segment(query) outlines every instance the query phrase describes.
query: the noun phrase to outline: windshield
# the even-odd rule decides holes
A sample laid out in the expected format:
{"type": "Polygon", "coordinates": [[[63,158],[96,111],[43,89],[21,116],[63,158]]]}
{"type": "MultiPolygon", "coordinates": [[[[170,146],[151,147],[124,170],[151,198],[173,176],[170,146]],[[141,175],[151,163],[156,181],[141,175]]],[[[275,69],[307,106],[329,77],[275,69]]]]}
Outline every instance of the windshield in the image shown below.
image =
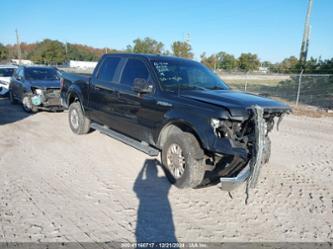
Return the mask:
{"type": "Polygon", "coordinates": [[[52,68],[27,68],[25,71],[25,76],[27,80],[58,80],[59,78],[56,70],[52,68]]]}
{"type": "Polygon", "coordinates": [[[216,75],[210,70],[206,67],[199,63],[194,61],[181,60],[173,59],[154,59],[152,63],[156,72],[161,83],[161,87],[165,90],[177,91],[178,88],[184,90],[208,90],[225,90],[229,89],[228,85],[227,85],[216,75]]]}
{"type": "Polygon", "coordinates": [[[13,74],[15,70],[14,68],[0,68],[0,77],[11,77],[13,74]]]}

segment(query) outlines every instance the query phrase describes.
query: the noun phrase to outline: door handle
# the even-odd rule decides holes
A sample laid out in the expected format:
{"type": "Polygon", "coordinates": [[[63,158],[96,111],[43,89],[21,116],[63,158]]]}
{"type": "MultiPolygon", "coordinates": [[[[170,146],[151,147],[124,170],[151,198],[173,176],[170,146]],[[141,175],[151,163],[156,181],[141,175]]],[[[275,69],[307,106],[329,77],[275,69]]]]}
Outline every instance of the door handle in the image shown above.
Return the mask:
{"type": "Polygon", "coordinates": [[[94,88],[94,90],[99,91],[101,90],[101,88],[95,85],[94,88]]]}
{"type": "Polygon", "coordinates": [[[95,86],[94,84],[94,89],[97,91],[103,90],[113,93],[115,92],[114,89],[113,89],[109,87],[107,87],[103,85],[96,84],[95,86]]]}

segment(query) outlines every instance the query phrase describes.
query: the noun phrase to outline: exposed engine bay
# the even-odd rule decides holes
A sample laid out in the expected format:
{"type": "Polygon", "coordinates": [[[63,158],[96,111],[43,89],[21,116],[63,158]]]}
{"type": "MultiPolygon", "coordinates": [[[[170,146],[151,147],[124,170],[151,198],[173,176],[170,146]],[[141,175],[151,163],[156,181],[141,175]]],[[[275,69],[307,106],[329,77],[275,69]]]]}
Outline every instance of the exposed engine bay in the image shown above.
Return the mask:
{"type": "Polygon", "coordinates": [[[49,109],[56,110],[62,110],[62,109],[60,101],[60,89],[56,88],[49,88],[45,89],[33,88],[32,90],[32,94],[30,94],[30,96],[31,104],[39,109],[46,109],[51,110],[49,109]]]}
{"type": "Polygon", "coordinates": [[[274,110],[265,109],[259,106],[251,106],[249,109],[250,114],[248,119],[244,121],[234,120],[212,120],[212,126],[217,137],[222,140],[227,139],[231,143],[233,148],[238,149],[242,149],[245,153],[239,155],[217,154],[211,155],[208,161],[211,166],[210,171],[206,173],[208,179],[204,179],[204,183],[208,184],[220,182],[222,184],[222,188],[229,191],[241,183],[247,180],[250,188],[254,188],[257,183],[260,171],[262,165],[268,163],[271,152],[271,142],[268,134],[273,130],[276,119],[277,121],[277,129],[283,117],[286,112],[274,110]],[[236,179],[241,175],[242,179],[236,179]]]}

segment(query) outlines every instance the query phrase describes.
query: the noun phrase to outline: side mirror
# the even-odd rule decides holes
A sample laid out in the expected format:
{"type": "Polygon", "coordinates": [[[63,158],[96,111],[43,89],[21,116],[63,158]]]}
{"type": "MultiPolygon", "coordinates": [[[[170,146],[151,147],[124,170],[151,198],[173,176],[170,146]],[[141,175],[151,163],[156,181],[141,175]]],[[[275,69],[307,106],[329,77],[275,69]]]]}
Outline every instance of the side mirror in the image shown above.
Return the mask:
{"type": "Polygon", "coordinates": [[[153,85],[146,80],[147,79],[139,78],[135,78],[133,84],[133,89],[135,92],[142,93],[151,93],[153,89],[153,85]]]}
{"type": "Polygon", "coordinates": [[[22,78],[21,76],[17,76],[16,78],[19,82],[20,80],[21,82],[22,78]]]}

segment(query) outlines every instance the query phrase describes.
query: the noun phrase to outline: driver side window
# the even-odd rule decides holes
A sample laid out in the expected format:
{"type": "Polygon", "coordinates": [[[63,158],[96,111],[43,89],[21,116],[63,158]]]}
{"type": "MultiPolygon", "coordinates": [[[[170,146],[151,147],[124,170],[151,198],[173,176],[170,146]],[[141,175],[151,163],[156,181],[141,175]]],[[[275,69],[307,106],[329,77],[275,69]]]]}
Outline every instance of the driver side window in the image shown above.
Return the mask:
{"type": "Polygon", "coordinates": [[[148,80],[149,76],[149,74],[148,70],[146,66],[141,60],[135,59],[128,59],[122,74],[120,83],[125,85],[132,86],[135,79],[138,78],[148,80]]]}
{"type": "Polygon", "coordinates": [[[22,80],[23,78],[23,70],[20,66],[20,68],[17,68],[14,75],[12,76],[17,80],[22,80]]]}
{"type": "Polygon", "coordinates": [[[24,70],[25,69],[21,68],[18,74],[19,77],[22,81],[24,78],[24,70]]]}

